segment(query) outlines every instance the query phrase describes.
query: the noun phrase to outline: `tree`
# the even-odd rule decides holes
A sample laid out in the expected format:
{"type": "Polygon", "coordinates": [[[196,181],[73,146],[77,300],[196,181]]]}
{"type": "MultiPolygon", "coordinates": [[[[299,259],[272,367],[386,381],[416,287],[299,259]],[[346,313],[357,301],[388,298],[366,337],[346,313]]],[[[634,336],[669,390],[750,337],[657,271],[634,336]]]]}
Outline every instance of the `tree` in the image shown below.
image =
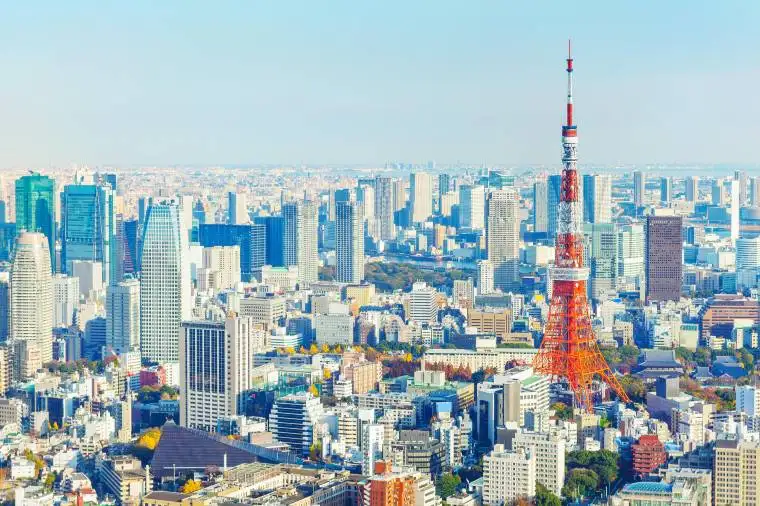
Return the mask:
{"type": "Polygon", "coordinates": [[[332,375],[331,371],[329,369],[325,368],[324,370],[323,368],[323,379],[326,381],[331,379],[332,375]]]}
{"type": "Polygon", "coordinates": [[[44,485],[43,485],[46,490],[52,490],[57,478],[57,476],[55,472],[49,472],[45,478],[44,485]]]}
{"type": "Polygon", "coordinates": [[[188,480],[180,489],[180,493],[189,494],[194,493],[202,488],[201,482],[198,480],[188,480]]]}
{"type": "Polygon", "coordinates": [[[574,499],[587,496],[593,495],[598,488],[599,484],[599,477],[595,472],[589,469],[577,469],[573,469],[569,474],[565,485],[562,490],[562,496],[574,499]]]}
{"type": "Polygon", "coordinates": [[[324,343],[321,347],[321,352],[324,353],[328,353],[330,352],[330,348],[328,344],[324,343]]]}
{"type": "Polygon", "coordinates": [[[619,455],[607,450],[602,450],[593,452],[589,451],[581,450],[568,453],[566,463],[569,470],[580,470],[587,469],[593,471],[599,487],[603,487],[612,483],[616,480],[619,474],[619,455]]]}
{"type": "Polygon", "coordinates": [[[561,501],[559,497],[558,497],[541,484],[537,482],[536,489],[535,506],[561,506],[561,501]]]}
{"type": "Polygon", "coordinates": [[[321,441],[317,441],[310,445],[309,452],[310,459],[313,461],[320,461],[322,456],[322,445],[321,441]]]}
{"type": "Polygon", "coordinates": [[[457,475],[451,473],[447,473],[442,475],[436,483],[436,487],[437,495],[444,499],[455,494],[459,485],[461,482],[461,478],[457,475]]]}
{"type": "Polygon", "coordinates": [[[161,436],[161,432],[160,428],[155,427],[146,430],[139,436],[137,441],[136,446],[144,448],[151,451],[155,450],[161,436]]]}
{"type": "Polygon", "coordinates": [[[319,392],[315,385],[313,384],[309,387],[308,391],[315,397],[319,397],[319,392]]]}
{"type": "Polygon", "coordinates": [[[561,402],[554,402],[550,408],[555,411],[556,416],[561,420],[571,420],[573,417],[573,407],[561,402]]]}
{"type": "Polygon", "coordinates": [[[643,403],[646,399],[647,389],[643,381],[638,377],[630,375],[620,377],[620,382],[626,394],[630,397],[632,401],[643,403]]]}
{"type": "Polygon", "coordinates": [[[312,343],[309,349],[309,354],[313,355],[319,353],[319,349],[316,344],[312,343]]]}

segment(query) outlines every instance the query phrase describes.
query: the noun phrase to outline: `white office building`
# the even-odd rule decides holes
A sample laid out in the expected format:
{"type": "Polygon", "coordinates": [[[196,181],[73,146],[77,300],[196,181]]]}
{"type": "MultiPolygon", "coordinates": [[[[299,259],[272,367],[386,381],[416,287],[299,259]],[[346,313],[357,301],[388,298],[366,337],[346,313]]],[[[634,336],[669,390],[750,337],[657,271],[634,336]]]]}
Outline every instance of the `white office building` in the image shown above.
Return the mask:
{"type": "Polygon", "coordinates": [[[536,465],[536,482],[541,484],[560,498],[565,479],[565,461],[566,441],[556,433],[531,432],[523,430],[515,435],[511,447],[516,450],[522,449],[531,454],[536,465]]]}
{"type": "Polygon", "coordinates": [[[53,288],[50,255],[46,236],[40,233],[23,232],[17,237],[10,277],[10,332],[11,340],[18,343],[16,358],[17,365],[14,369],[16,375],[27,377],[43,365],[52,360],[53,296],[53,288]]]}
{"type": "Polygon", "coordinates": [[[165,202],[151,205],[148,211],[143,235],[140,292],[140,348],[144,359],[161,363],[178,363],[178,338],[181,321],[190,318],[192,308],[190,278],[190,271],[187,259],[188,251],[187,236],[183,233],[183,229],[179,206],[174,203],[165,202]]]}
{"type": "Polygon", "coordinates": [[[410,297],[408,320],[419,323],[435,323],[438,319],[438,308],[437,293],[435,289],[429,286],[424,282],[414,282],[410,297]]]}
{"type": "Polygon", "coordinates": [[[485,187],[478,185],[462,185],[459,187],[460,217],[460,227],[478,230],[482,230],[485,226],[485,187]]]}
{"type": "Polygon", "coordinates": [[[70,327],[73,323],[74,317],[74,313],[79,303],[79,278],[69,276],[62,274],[56,274],[53,278],[54,306],[53,327],[70,327]]]}
{"type": "Polygon", "coordinates": [[[106,345],[107,349],[113,350],[120,354],[132,350],[139,349],[140,343],[140,284],[138,280],[132,279],[108,287],[106,301],[106,318],[107,322],[106,335],[106,345]]]}
{"type": "Polygon", "coordinates": [[[318,208],[316,203],[311,201],[297,201],[284,204],[282,210],[284,221],[284,261],[287,266],[297,266],[300,283],[303,289],[318,280],[319,259],[318,254],[318,208]]]}
{"type": "Polygon", "coordinates": [[[203,267],[199,269],[197,274],[198,284],[198,289],[202,291],[212,290],[213,291],[220,291],[228,289],[233,289],[241,282],[240,255],[240,250],[239,246],[215,246],[203,248],[203,267]]]}
{"type": "Polygon", "coordinates": [[[486,228],[487,250],[487,258],[494,266],[494,286],[504,292],[518,291],[520,286],[519,267],[519,249],[520,219],[518,213],[518,204],[519,196],[513,188],[502,190],[497,190],[490,192],[487,202],[487,220],[486,228]]]}
{"type": "Polygon", "coordinates": [[[519,498],[530,498],[535,496],[536,478],[536,461],[530,453],[523,449],[512,451],[505,450],[503,445],[497,444],[489,455],[483,456],[483,490],[482,494],[484,506],[501,506],[505,504],[511,504],[519,498]]]}
{"type": "Polygon", "coordinates": [[[412,222],[417,223],[421,223],[427,220],[432,214],[432,179],[429,173],[417,172],[410,175],[410,194],[411,216],[412,222]]]}

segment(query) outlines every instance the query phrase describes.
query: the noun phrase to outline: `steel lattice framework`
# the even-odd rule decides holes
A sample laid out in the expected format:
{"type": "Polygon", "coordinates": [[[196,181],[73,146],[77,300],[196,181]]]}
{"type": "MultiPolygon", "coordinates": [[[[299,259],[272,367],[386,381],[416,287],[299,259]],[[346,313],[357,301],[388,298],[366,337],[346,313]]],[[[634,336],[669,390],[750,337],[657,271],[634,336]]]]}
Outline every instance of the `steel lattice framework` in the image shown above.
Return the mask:
{"type": "Polygon", "coordinates": [[[568,76],[567,123],[562,127],[563,161],[555,256],[555,264],[550,273],[553,286],[549,313],[540,349],[533,362],[534,369],[538,372],[566,380],[574,394],[577,406],[588,411],[593,410],[593,380],[598,377],[613,389],[622,401],[631,402],[601,353],[592,330],[587,293],[588,268],[583,265],[582,211],[580,207],[577,165],[577,128],[573,121],[572,76],[573,70],[573,58],[568,44],[567,72],[568,76]]]}

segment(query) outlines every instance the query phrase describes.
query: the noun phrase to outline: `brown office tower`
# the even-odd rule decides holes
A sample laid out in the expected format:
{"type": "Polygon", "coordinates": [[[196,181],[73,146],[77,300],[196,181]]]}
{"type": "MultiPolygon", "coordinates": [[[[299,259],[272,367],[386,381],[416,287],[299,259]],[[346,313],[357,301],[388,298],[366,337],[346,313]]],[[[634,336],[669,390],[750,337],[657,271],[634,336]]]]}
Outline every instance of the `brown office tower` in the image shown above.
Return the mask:
{"type": "Polygon", "coordinates": [[[679,300],[681,294],[683,249],[682,234],[682,218],[673,216],[648,216],[646,224],[646,302],[657,301],[679,300]]]}

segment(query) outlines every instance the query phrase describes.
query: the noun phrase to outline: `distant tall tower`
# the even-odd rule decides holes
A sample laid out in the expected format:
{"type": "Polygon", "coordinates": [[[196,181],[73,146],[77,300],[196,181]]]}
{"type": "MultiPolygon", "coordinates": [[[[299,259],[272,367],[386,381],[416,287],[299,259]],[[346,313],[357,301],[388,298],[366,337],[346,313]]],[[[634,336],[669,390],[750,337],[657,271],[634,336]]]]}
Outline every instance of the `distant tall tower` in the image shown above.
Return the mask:
{"type": "Polygon", "coordinates": [[[546,203],[548,199],[548,188],[546,180],[536,181],[533,187],[533,220],[534,232],[548,232],[548,207],[546,203]]]}
{"type": "Polygon", "coordinates": [[[407,206],[407,196],[405,180],[403,179],[397,179],[393,181],[393,211],[396,212],[406,208],[407,206]]]}
{"type": "Polygon", "coordinates": [[[584,211],[583,216],[585,221],[589,223],[610,223],[612,220],[612,201],[611,196],[612,180],[610,175],[583,175],[583,204],[584,211]]]}
{"type": "Polygon", "coordinates": [[[236,192],[228,192],[228,223],[234,225],[248,224],[249,220],[247,209],[247,203],[245,194],[241,194],[236,192]]]}
{"type": "Polygon", "coordinates": [[[750,188],[749,192],[750,205],[753,207],[760,207],[760,177],[755,176],[750,178],[750,188]]]}
{"type": "Polygon", "coordinates": [[[742,204],[741,195],[740,180],[733,179],[730,183],[730,191],[731,195],[730,212],[731,239],[734,244],[737,238],[738,240],[740,233],[740,209],[742,204]]]}
{"type": "Polygon", "coordinates": [[[317,204],[312,201],[297,201],[284,204],[282,211],[284,222],[284,261],[286,266],[297,266],[300,283],[305,287],[318,280],[318,211],[317,204]]]}
{"type": "Polygon", "coordinates": [[[480,185],[461,185],[459,188],[460,202],[459,214],[460,218],[460,227],[476,230],[482,230],[485,226],[485,188],[480,185]]]}
{"type": "Polygon", "coordinates": [[[619,253],[618,242],[618,236],[615,224],[611,223],[588,223],[583,226],[586,239],[586,256],[590,272],[589,292],[592,299],[597,302],[616,296],[616,283],[618,275],[618,257],[619,253]]]}
{"type": "Polygon", "coordinates": [[[174,203],[165,202],[151,205],[147,213],[142,243],[142,266],[140,286],[140,344],[142,357],[147,360],[163,363],[178,363],[178,331],[181,321],[190,317],[192,306],[187,240],[183,230],[179,206],[174,203]]]}
{"type": "Polygon", "coordinates": [[[682,218],[673,216],[648,216],[646,224],[646,302],[657,301],[679,300],[681,291],[682,277],[683,244],[682,237],[682,218]]]}
{"type": "Polygon", "coordinates": [[[432,214],[432,179],[430,174],[422,172],[410,173],[411,216],[412,222],[417,223],[425,222],[432,214]]]}
{"type": "Polygon", "coordinates": [[[378,224],[380,240],[391,240],[395,239],[394,210],[394,190],[393,181],[390,177],[382,176],[378,176],[375,180],[374,195],[375,199],[374,214],[378,224]]]}
{"type": "Polygon", "coordinates": [[[27,231],[32,232],[39,232],[45,235],[48,241],[48,249],[51,262],[52,272],[56,270],[55,256],[56,230],[56,185],[54,180],[47,176],[43,176],[38,173],[33,173],[18,179],[15,184],[15,194],[16,228],[17,232],[27,231]]]}
{"type": "Polygon", "coordinates": [[[11,295],[10,310],[10,334],[16,356],[15,377],[28,378],[44,364],[52,360],[53,294],[53,288],[47,237],[41,233],[22,232],[17,239],[10,277],[10,291],[11,295]]]}
{"type": "Polygon", "coordinates": [[[738,170],[734,171],[734,180],[739,182],[739,203],[740,207],[745,205],[748,198],[748,177],[746,172],[738,170]]]}
{"type": "Polygon", "coordinates": [[[600,351],[592,329],[586,287],[589,271],[583,264],[583,239],[581,227],[582,209],[579,201],[581,194],[577,169],[577,128],[573,121],[572,83],[573,59],[569,54],[567,61],[568,85],[567,108],[567,123],[562,129],[563,158],[562,181],[558,214],[558,230],[555,249],[555,265],[550,274],[553,284],[550,308],[540,349],[533,362],[533,367],[537,372],[564,379],[574,393],[576,405],[588,411],[593,409],[594,399],[594,380],[599,378],[612,388],[623,401],[630,401],[618,380],[609,367],[600,351]]]}
{"type": "Polygon", "coordinates": [[[693,202],[697,202],[699,198],[699,193],[698,189],[699,185],[699,176],[687,176],[685,180],[685,193],[686,201],[693,202]]]}
{"type": "Polygon", "coordinates": [[[717,206],[725,206],[726,202],[726,194],[724,184],[724,180],[721,178],[715,178],[712,183],[712,205],[717,206]]]}
{"type": "Polygon", "coordinates": [[[116,232],[116,217],[114,209],[114,192],[109,184],[75,184],[65,186],[62,195],[61,204],[62,270],[71,275],[73,262],[78,260],[100,262],[102,266],[102,278],[106,284],[118,281],[119,261],[116,232]]]}
{"type": "Polygon", "coordinates": [[[638,209],[642,207],[644,203],[645,199],[646,184],[645,175],[642,171],[633,171],[634,187],[634,205],[637,209],[636,213],[638,214],[638,209]]]}
{"type": "Polygon", "coordinates": [[[336,210],[336,281],[346,283],[360,283],[364,277],[364,224],[361,205],[354,201],[338,202],[336,210]]]}
{"type": "Polygon", "coordinates": [[[670,177],[660,177],[660,201],[665,204],[669,204],[672,199],[672,182],[670,177]]]}
{"type": "Polygon", "coordinates": [[[560,174],[552,174],[547,178],[548,197],[544,205],[547,206],[548,229],[547,231],[550,239],[552,240],[556,237],[558,228],[558,210],[560,201],[562,180],[560,174]]]}
{"type": "Polygon", "coordinates": [[[106,297],[106,347],[119,353],[140,349],[140,282],[135,279],[130,279],[108,287],[106,297]]]}
{"type": "Polygon", "coordinates": [[[451,178],[449,174],[445,173],[440,173],[438,176],[438,193],[439,197],[444,194],[449,193],[451,186],[451,178]]]}
{"type": "Polygon", "coordinates": [[[519,242],[520,220],[518,214],[519,197],[514,189],[508,189],[491,191],[487,200],[487,224],[486,229],[487,251],[487,258],[493,264],[494,272],[494,285],[504,292],[517,291],[520,285],[519,268],[519,242]]]}

